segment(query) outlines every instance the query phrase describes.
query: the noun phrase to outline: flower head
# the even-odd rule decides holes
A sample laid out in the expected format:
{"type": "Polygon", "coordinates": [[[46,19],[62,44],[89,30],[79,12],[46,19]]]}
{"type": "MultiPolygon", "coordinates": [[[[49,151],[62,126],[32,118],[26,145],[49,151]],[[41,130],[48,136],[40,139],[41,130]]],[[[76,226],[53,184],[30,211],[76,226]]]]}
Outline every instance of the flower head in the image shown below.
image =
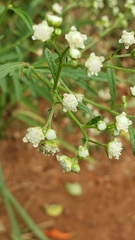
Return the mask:
{"type": "Polygon", "coordinates": [[[68,157],[64,155],[60,156],[56,155],[58,156],[56,156],[57,160],[62,168],[63,170],[63,172],[71,172],[72,164],[72,160],[68,157]]]}
{"type": "Polygon", "coordinates": [[[41,152],[46,155],[51,156],[49,155],[54,155],[56,153],[60,151],[60,150],[55,142],[53,141],[46,140],[42,145],[40,145],[38,150],[40,151],[38,152],[41,152]]]}
{"type": "Polygon", "coordinates": [[[75,112],[77,111],[77,107],[79,100],[81,103],[82,97],[84,95],[79,94],[73,95],[75,94],[69,94],[65,93],[64,95],[63,93],[63,102],[62,100],[63,110],[64,112],[71,111],[75,112]]]}
{"type": "Polygon", "coordinates": [[[45,136],[41,128],[42,127],[35,127],[31,128],[28,128],[27,131],[28,132],[24,138],[23,137],[23,142],[31,142],[33,145],[33,147],[38,147],[38,143],[39,144],[41,140],[44,140],[45,136]]]}
{"type": "Polygon", "coordinates": [[[106,147],[106,149],[108,157],[112,159],[112,158],[119,159],[120,155],[121,155],[122,147],[122,143],[117,141],[117,139],[113,139],[115,140],[109,142],[106,147]]]}
{"type": "Polygon", "coordinates": [[[115,126],[118,131],[121,131],[128,132],[128,129],[129,125],[132,125],[132,121],[130,120],[126,117],[126,113],[124,112],[123,111],[120,115],[116,116],[115,126]]]}
{"type": "Polygon", "coordinates": [[[52,8],[56,13],[61,14],[62,14],[63,8],[59,3],[54,3],[52,6],[52,8]]]}
{"type": "Polygon", "coordinates": [[[135,86],[131,87],[130,88],[131,95],[135,97],[135,86]]]}
{"type": "Polygon", "coordinates": [[[34,31],[34,33],[32,37],[33,40],[39,40],[43,42],[44,42],[48,41],[51,37],[52,33],[54,32],[54,28],[47,25],[49,24],[45,21],[41,21],[43,22],[37,25],[33,25],[33,27],[32,27],[34,31]]]}
{"type": "Polygon", "coordinates": [[[94,52],[90,54],[90,56],[85,63],[85,67],[87,68],[88,75],[89,77],[93,75],[96,75],[97,77],[98,73],[99,72],[100,72],[102,65],[103,67],[102,62],[104,61],[104,57],[102,56],[98,57],[100,56],[96,56],[94,52]]]}
{"type": "Polygon", "coordinates": [[[66,39],[71,49],[84,49],[85,47],[84,42],[87,38],[88,37],[84,34],[82,34],[78,31],[77,30],[75,26],[72,26],[68,34],[65,35],[65,39],[66,39]]]}
{"type": "Polygon", "coordinates": [[[89,152],[87,148],[88,147],[80,146],[79,145],[78,152],[78,156],[81,158],[85,158],[89,156],[89,152]]]}
{"type": "Polygon", "coordinates": [[[134,32],[132,31],[133,32],[128,32],[125,30],[123,30],[123,34],[122,35],[120,40],[119,38],[119,43],[123,43],[125,45],[125,49],[128,49],[130,45],[131,45],[135,43],[134,32]]]}
{"type": "Polygon", "coordinates": [[[55,140],[57,138],[56,133],[56,131],[52,129],[48,129],[46,133],[45,134],[45,138],[48,140],[55,140]]]}

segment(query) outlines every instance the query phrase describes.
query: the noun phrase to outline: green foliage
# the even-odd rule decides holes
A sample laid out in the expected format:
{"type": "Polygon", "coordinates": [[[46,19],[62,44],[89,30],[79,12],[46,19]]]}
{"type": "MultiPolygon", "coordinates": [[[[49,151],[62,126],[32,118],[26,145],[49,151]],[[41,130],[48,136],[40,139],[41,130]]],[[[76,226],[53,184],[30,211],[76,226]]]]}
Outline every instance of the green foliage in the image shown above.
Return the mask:
{"type": "Polygon", "coordinates": [[[51,72],[53,79],[56,80],[57,74],[58,69],[52,54],[50,50],[47,48],[45,50],[45,55],[47,60],[48,66],[49,64],[49,68],[51,72]]]}
{"type": "Polygon", "coordinates": [[[129,128],[130,140],[133,154],[135,157],[135,130],[131,125],[129,128]]]}
{"type": "Polygon", "coordinates": [[[115,104],[116,96],[116,80],[114,72],[115,71],[111,68],[107,68],[108,83],[110,91],[111,99],[111,105],[113,106],[115,104]]]}

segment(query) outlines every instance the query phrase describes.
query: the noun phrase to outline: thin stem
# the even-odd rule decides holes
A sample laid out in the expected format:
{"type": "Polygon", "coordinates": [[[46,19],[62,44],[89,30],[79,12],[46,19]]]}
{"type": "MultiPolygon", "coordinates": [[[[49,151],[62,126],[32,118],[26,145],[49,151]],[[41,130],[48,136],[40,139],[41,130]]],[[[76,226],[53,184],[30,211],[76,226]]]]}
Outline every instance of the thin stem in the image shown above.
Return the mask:
{"type": "Polygon", "coordinates": [[[99,104],[100,103],[97,103],[84,97],[83,100],[87,103],[89,103],[94,106],[100,109],[108,112],[114,115],[118,115],[118,112],[115,111],[109,108],[99,104]]]}
{"type": "Polygon", "coordinates": [[[33,66],[30,66],[30,68],[35,75],[45,84],[49,87],[48,88],[52,89],[52,85],[48,80],[43,77],[41,76],[43,75],[41,75],[35,70],[33,66]]]}
{"type": "Polygon", "coordinates": [[[21,206],[9,191],[6,188],[6,194],[9,200],[20,216],[23,220],[28,226],[29,228],[35,235],[36,236],[41,240],[50,240],[45,236],[44,236],[42,232],[39,228],[29,216],[24,210],[21,206]]]}
{"type": "Polygon", "coordinates": [[[88,142],[94,143],[94,144],[105,147],[107,145],[99,142],[93,141],[95,140],[88,139],[88,142]]]}
{"type": "Polygon", "coordinates": [[[110,68],[120,70],[127,72],[131,72],[135,73],[135,70],[133,69],[126,68],[114,66],[112,65],[103,65],[104,68],[110,68]]]}
{"type": "Polygon", "coordinates": [[[54,88],[53,86],[54,92],[56,90],[58,83],[61,71],[62,67],[61,65],[62,59],[61,57],[60,60],[57,74],[56,78],[54,82],[54,88]]]}

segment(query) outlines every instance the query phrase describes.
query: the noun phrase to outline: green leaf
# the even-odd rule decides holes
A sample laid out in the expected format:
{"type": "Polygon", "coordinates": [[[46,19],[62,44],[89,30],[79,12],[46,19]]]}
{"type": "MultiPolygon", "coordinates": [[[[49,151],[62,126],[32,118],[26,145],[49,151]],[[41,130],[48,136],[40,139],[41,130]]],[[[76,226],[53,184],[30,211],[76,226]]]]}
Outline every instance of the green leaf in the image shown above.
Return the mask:
{"type": "Polygon", "coordinates": [[[52,74],[53,79],[55,80],[57,76],[58,67],[57,66],[55,61],[54,60],[53,56],[51,52],[47,47],[45,50],[45,57],[46,57],[49,68],[52,74]]]}
{"type": "Polygon", "coordinates": [[[82,102],[78,102],[77,108],[78,108],[89,114],[92,118],[93,116],[92,111],[84,104],[82,102]]]}
{"type": "Polygon", "coordinates": [[[15,73],[13,75],[12,81],[13,80],[15,91],[15,93],[17,101],[20,101],[22,97],[22,83],[21,85],[20,81],[18,77],[18,75],[19,74],[15,73]]]}
{"type": "MultiPolygon", "coordinates": [[[[108,81],[109,89],[110,89],[111,103],[112,107],[115,103],[116,97],[116,80],[114,70],[111,68],[107,68],[108,81]]],[[[109,65],[111,65],[110,63],[109,65]]]]}
{"type": "Polygon", "coordinates": [[[78,82],[78,80],[79,80],[84,82],[84,80],[91,81],[96,81],[107,82],[107,74],[103,72],[101,72],[97,75],[99,76],[94,76],[88,77],[88,75],[86,69],[78,68],[77,69],[72,67],[73,68],[69,67],[63,67],[61,73],[61,77],[66,77],[72,79],[73,79],[78,82]]]}
{"type": "Polygon", "coordinates": [[[84,125],[87,127],[93,125],[94,125],[102,119],[102,116],[97,116],[93,118],[92,119],[84,125]]]}
{"type": "Polygon", "coordinates": [[[22,62],[16,62],[14,63],[8,63],[0,65],[0,79],[5,77],[6,75],[10,74],[10,75],[17,69],[22,68],[23,64],[22,66],[22,62]]]}
{"type": "Polygon", "coordinates": [[[33,26],[31,19],[27,13],[20,8],[13,8],[12,6],[11,10],[13,10],[25,23],[30,30],[31,32],[32,30],[32,24],[33,26]]]}
{"type": "Polygon", "coordinates": [[[130,125],[128,130],[129,132],[131,145],[133,154],[135,157],[135,129],[131,126],[130,125]]]}

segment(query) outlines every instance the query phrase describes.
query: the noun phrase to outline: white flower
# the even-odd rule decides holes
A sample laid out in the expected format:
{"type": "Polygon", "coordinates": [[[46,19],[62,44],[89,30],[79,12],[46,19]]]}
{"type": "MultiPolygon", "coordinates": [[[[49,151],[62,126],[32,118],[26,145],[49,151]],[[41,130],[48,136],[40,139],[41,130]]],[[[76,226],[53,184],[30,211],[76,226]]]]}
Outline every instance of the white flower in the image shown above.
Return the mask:
{"type": "Polygon", "coordinates": [[[78,156],[82,158],[85,158],[89,156],[89,152],[87,148],[88,147],[80,146],[78,148],[78,156]]]}
{"type": "Polygon", "coordinates": [[[60,151],[60,150],[57,145],[54,141],[50,141],[46,140],[42,145],[40,145],[38,150],[40,151],[38,152],[41,152],[46,155],[51,156],[49,155],[54,155],[56,153],[60,151]]]}
{"type": "Polygon", "coordinates": [[[117,139],[114,139],[114,140],[108,143],[106,147],[106,149],[108,157],[112,159],[112,158],[119,159],[120,154],[121,156],[122,147],[122,143],[117,141],[117,139]]]}
{"type": "Polygon", "coordinates": [[[69,94],[65,93],[64,95],[63,93],[63,102],[62,100],[63,110],[64,112],[71,111],[76,112],[77,110],[77,108],[76,108],[78,104],[78,102],[77,97],[73,94],[69,94]]]}
{"type": "Polygon", "coordinates": [[[45,21],[41,21],[43,22],[37,25],[33,25],[33,27],[32,27],[34,31],[34,33],[32,37],[33,40],[42,40],[40,41],[44,42],[48,41],[51,37],[52,33],[54,32],[54,28],[53,27],[49,27],[47,22],[45,21]]]}
{"type": "Polygon", "coordinates": [[[54,3],[52,6],[52,8],[56,13],[61,14],[62,14],[63,8],[59,3],[54,3]]]}
{"type": "Polygon", "coordinates": [[[33,147],[38,147],[38,145],[42,139],[43,141],[45,137],[43,132],[41,128],[42,127],[32,127],[34,128],[29,128],[27,129],[28,133],[26,135],[23,139],[23,142],[31,142],[33,145],[33,147]]]}
{"type": "Polygon", "coordinates": [[[93,75],[96,75],[97,77],[98,73],[99,72],[100,72],[102,65],[103,67],[102,62],[104,61],[104,57],[102,56],[98,57],[100,56],[96,56],[94,52],[90,54],[90,56],[85,63],[85,67],[87,68],[88,75],[89,77],[93,75]]]}
{"type": "Polygon", "coordinates": [[[57,160],[62,168],[63,170],[63,172],[71,172],[72,164],[72,160],[68,157],[64,155],[60,156],[56,155],[58,156],[56,156],[57,160]]]}
{"type": "Polygon", "coordinates": [[[52,129],[48,129],[46,133],[45,134],[45,138],[48,140],[55,140],[57,138],[56,133],[56,131],[52,129]]]}
{"type": "Polygon", "coordinates": [[[67,40],[70,47],[70,48],[75,49],[79,49],[77,48],[81,49],[84,49],[85,47],[84,42],[87,38],[88,37],[84,34],[80,34],[82,33],[78,32],[75,26],[72,26],[68,34],[65,35],[65,39],[67,40]]]}
{"type": "Polygon", "coordinates": [[[48,15],[47,18],[48,23],[52,26],[55,27],[59,27],[61,24],[63,20],[63,19],[64,18],[53,15],[48,15]]]}
{"type": "Polygon", "coordinates": [[[81,58],[82,54],[81,53],[78,49],[70,48],[69,53],[70,57],[74,59],[77,59],[81,58]]]}
{"type": "Polygon", "coordinates": [[[135,86],[131,87],[130,88],[131,95],[135,97],[135,86]]]}
{"type": "Polygon", "coordinates": [[[101,120],[97,123],[97,129],[100,131],[104,131],[107,127],[107,125],[105,121],[101,120]]]}
{"type": "Polygon", "coordinates": [[[118,116],[116,116],[116,118],[115,125],[117,130],[120,131],[128,132],[128,126],[132,124],[132,121],[130,120],[126,117],[126,113],[124,112],[123,112],[118,116]]]}
{"type": "Polygon", "coordinates": [[[123,30],[123,34],[122,35],[120,40],[119,38],[119,43],[123,43],[125,45],[125,49],[128,49],[130,45],[131,45],[135,43],[134,32],[132,31],[133,32],[128,32],[125,30],[123,30]]]}

